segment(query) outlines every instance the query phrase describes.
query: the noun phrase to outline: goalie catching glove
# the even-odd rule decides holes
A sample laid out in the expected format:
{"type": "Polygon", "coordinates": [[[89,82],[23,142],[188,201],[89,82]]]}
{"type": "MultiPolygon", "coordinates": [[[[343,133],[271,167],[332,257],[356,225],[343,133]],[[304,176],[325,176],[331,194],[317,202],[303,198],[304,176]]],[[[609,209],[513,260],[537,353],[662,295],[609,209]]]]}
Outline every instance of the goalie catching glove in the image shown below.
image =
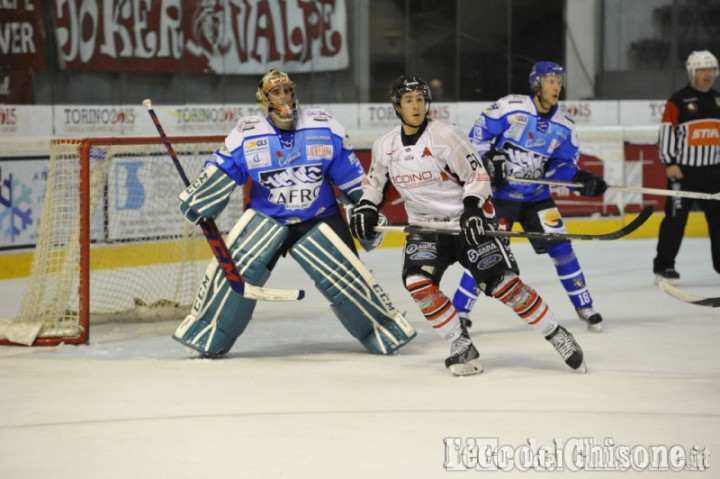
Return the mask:
{"type": "Polygon", "coordinates": [[[362,200],[353,208],[350,223],[350,228],[353,235],[360,240],[373,240],[376,236],[375,226],[377,226],[379,221],[379,208],[375,204],[368,200],[362,200]]]}
{"type": "Polygon", "coordinates": [[[578,189],[581,195],[591,197],[602,196],[607,189],[607,184],[603,178],[584,170],[578,170],[574,176],[572,181],[578,182],[584,185],[578,189]]]}
{"type": "MultiPolygon", "coordinates": [[[[471,246],[478,246],[493,239],[491,237],[485,236],[485,232],[494,229],[490,222],[493,221],[493,218],[488,218],[484,210],[479,205],[479,198],[470,196],[463,199],[464,210],[460,218],[461,233],[466,243],[471,246]]],[[[487,204],[492,208],[491,204],[487,204]]]]}

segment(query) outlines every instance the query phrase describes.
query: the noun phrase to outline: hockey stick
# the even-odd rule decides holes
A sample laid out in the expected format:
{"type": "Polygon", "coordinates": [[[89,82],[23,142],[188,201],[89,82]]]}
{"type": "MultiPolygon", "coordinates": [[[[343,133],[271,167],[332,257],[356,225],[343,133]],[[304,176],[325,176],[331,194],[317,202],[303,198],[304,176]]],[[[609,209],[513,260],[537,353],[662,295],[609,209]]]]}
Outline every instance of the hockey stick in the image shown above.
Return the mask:
{"type": "Polygon", "coordinates": [[[666,281],[662,281],[657,285],[664,291],[675,298],[685,302],[702,306],[716,307],[720,307],[720,297],[706,297],[696,296],[678,289],[666,281]]]}
{"type": "MultiPolygon", "coordinates": [[[[496,237],[523,238],[546,240],[613,240],[621,238],[627,235],[635,230],[645,222],[653,213],[653,208],[650,206],[646,206],[635,219],[620,229],[612,232],[600,234],[547,233],[541,232],[488,231],[484,232],[485,236],[496,237]]],[[[457,235],[461,232],[458,230],[440,229],[408,225],[402,226],[379,226],[375,227],[376,231],[410,233],[416,232],[421,233],[436,233],[457,235]]]]}
{"type": "MultiPolygon", "coordinates": [[[[628,187],[608,185],[608,189],[612,189],[625,192],[634,193],[641,193],[662,196],[669,196],[708,200],[720,200],[720,193],[713,194],[709,193],[651,188],[637,187],[628,187]]],[[[526,184],[538,184],[554,186],[575,187],[581,187],[584,185],[579,182],[572,182],[543,179],[532,179],[518,178],[511,175],[506,178],[511,182],[526,184]]]]}
{"type": "MultiPolygon", "coordinates": [[[[199,224],[215,257],[223,271],[227,280],[231,287],[236,293],[249,299],[269,301],[293,301],[302,299],[305,294],[304,290],[293,290],[262,288],[245,282],[238,270],[234,260],[218,228],[212,219],[201,220],[199,224]]],[[[157,131],[186,187],[190,186],[189,180],[172,145],[169,140],[154,110],[150,99],[145,99],[143,103],[156,127],[157,131]]]]}

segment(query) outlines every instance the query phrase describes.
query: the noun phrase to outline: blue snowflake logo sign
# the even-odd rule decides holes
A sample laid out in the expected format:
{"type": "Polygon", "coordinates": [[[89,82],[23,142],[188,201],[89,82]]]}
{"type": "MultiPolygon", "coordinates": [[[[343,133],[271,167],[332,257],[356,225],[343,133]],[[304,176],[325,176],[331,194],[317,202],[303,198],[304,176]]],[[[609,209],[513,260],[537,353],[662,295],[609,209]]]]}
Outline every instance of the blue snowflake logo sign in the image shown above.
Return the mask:
{"type": "Polygon", "coordinates": [[[22,183],[10,173],[7,177],[3,176],[0,169],[0,232],[6,237],[10,238],[11,242],[23,231],[27,229],[33,222],[32,217],[32,198],[31,200],[32,189],[26,185],[22,183]]]}

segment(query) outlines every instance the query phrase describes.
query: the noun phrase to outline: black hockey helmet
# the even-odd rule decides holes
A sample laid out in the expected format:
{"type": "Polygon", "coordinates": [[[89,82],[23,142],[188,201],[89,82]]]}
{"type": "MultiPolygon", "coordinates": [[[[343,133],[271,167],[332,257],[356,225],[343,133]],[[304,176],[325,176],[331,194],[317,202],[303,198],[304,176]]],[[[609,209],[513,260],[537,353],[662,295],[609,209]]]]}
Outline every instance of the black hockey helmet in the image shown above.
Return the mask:
{"type": "Polygon", "coordinates": [[[432,98],[429,86],[425,80],[418,76],[412,75],[402,75],[394,81],[390,91],[390,98],[393,105],[399,105],[402,94],[415,91],[421,91],[425,99],[428,104],[432,99],[432,98]]]}
{"type": "MultiPolygon", "coordinates": [[[[395,107],[399,106],[402,94],[417,91],[421,91],[426,102],[426,111],[429,110],[429,106],[431,102],[432,97],[428,83],[425,80],[418,76],[412,75],[402,75],[394,81],[390,91],[390,98],[392,103],[395,107]]],[[[399,118],[400,116],[396,109],[396,114],[399,118]]]]}

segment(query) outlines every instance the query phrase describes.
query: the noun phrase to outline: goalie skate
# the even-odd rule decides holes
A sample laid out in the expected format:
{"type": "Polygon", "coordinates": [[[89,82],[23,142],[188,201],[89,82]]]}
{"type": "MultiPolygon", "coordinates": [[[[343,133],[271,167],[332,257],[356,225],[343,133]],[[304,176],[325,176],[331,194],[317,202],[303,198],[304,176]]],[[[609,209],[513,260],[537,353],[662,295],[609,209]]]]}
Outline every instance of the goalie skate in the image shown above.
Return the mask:
{"type": "Polygon", "coordinates": [[[602,331],[602,323],[603,319],[601,315],[595,311],[590,306],[585,308],[576,308],[576,311],[580,319],[586,323],[589,331],[596,332],[598,333],[602,331]]]}
{"type": "Polygon", "coordinates": [[[451,372],[454,376],[462,376],[478,374],[484,371],[479,360],[479,353],[473,344],[466,330],[463,327],[463,332],[459,338],[454,341],[451,346],[451,355],[445,361],[445,365],[451,372]]]}
{"type": "Polygon", "coordinates": [[[575,340],[572,334],[563,327],[559,325],[551,335],[545,337],[553,346],[563,359],[568,366],[580,372],[585,373],[587,369],[585,364],[582,350],[575,340]]]}

